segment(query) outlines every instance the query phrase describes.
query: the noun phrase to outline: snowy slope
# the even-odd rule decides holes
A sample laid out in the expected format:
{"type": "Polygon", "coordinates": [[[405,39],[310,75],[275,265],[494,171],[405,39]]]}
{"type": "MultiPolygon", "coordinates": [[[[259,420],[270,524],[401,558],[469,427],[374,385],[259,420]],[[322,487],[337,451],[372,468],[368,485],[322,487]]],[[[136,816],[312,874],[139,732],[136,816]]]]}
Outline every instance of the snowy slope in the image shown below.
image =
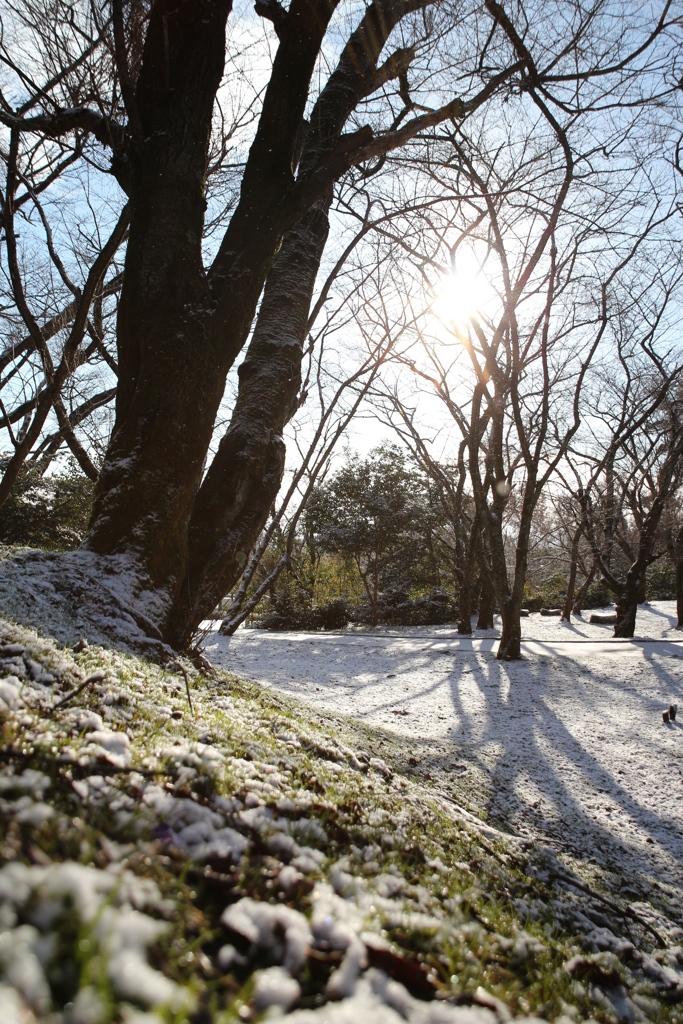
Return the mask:
{"type": "Polygon", "coordinates": [[[610,628],[576,620],[571,626],[535,614],[523,621],[525,660],[514,664],[496,662],[493,638],[460,639],[452,627],[343,632],[334,634],[276,633],[241,628],[233,638],[208,636],[204,649],[213,662],[321,707],[328,707],[407,735],[419,762],[426,758],[436,782],[457,772],[470,774],[474,786],[485,774],[489,813],[524,835],[542,837],[558,848],[678,885],[683,879],[683,638],[675,629],[674,604],[662,601],[639,609],[636,641],[612,641],[610,628]],[[681,704],[680,720],[665,726],[660,713],[672,703],[681,704]]]}

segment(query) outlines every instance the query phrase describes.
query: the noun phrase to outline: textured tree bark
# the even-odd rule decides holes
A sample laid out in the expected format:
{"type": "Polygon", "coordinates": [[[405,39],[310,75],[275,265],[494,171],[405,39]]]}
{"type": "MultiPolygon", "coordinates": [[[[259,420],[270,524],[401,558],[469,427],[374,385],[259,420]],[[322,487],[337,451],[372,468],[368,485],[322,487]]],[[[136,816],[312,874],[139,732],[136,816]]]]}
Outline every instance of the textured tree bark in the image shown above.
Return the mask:
{"type": "Polygon", "coordinates": [[[130,202],[131,221],[118,319],[119,382],[114,430],[97,489],[87,546],[99,553],[136,551],[153,586],[172,587],[185,568],[187,520],[212,428],[212,411],[223,390],[212,367],[216,355],[206,320],[210,294],[200,255],[204,213],[203,187],[214,98],[223,72],[225,26],[231,3],[206,5],[205,19],[198,19],[190,2],[154,5],[136,95],[145,138],[143,150],[135,154],[130,202]],[[195,424],[191,432],[183,424],[195,424]]]}
{"type": "Polygon", "coordinates": [[[285,447],[281,432],[296,408],[301,379],[301,361],[308,314],[318,267],[328,232],[327,210],[316,207],[290,230],[268,276],[255,330],[245,359],[239,369],[238,396],[229,427],[196,497],[189,526],[189,572],[175,602],[170,630],[171,643],[182,647],[199,623],[236,581],[261,531],[280,488],[285,461],[285,447]]]}
{"type": "MultiPolygon", "coordinates": [[[[189,555],[186,575],[175,602],[167,634],[174,647],[186,644],[202,619],[236,582],[267,518],[279,490],[285,463],[284,428],[296,409],[301,378],[300,369],[312,295],[329,228],[328,214],[332,199],[331,187],[301,221],[288,231],[268,275],[255,329],[244,363],[240,366],[238,396],[230,425],[196,497],[189,526],[189,555]]],[[[385,42],[398,21],[409,11],[425,6],[430,0],[375,0],[351,37],[312,112],[300,160],[299,175],[311,174],[336,144],[351,112],[363,97],[376,89],[381,81],[399,74],[413,54],[410,50],[398,51],[379,70],[376,65],[385,42]]],[[[377,601],[371,601],[375,625],[377,601]]]]}
{"type": "Polygon", "coordinates": [[[472,576],[470,568],[467,567],[460,584],[458,602],[458,618],[457,633],[463,635],[472,635],[472,576]]]}
{"type": "Polygon", "coordinates": [[[683,526],[676,537],[675,560],[675,580],[676,594],[677,616],[677,629],[683,629],[683,526]]]}
{"type": "Polygon", "coordinates": [[[614,637],[625,638],[630,638],[634,636],[638,603],[638,598],[642,585],[644,573],[644,568],[634,563],[627,575],[616,602],[616,611],[617,619],[614,629],[614,637]]]}
{"type": "Polygon", "coordinates": [[[514,591],[507,596],[501,604],[502,629],[500,642],[497,653],[497,660],[517,660],[521,658],[521,613],[522,596],[514,591]]]}
{"type": "MultiPolygon", "coordinates": [[[[226,22],[231,0],[162,0],[153,5],[135,94],[145,143],[133,154],[130,230],[118,320],[119,376],[115,425],[98,488],[86,546],[101,554],[128,553],[137,559],[137,569],[151,587],[165,597],[166,615],[187,574],[188,526],[227,373],[244,344],[264,281],[285,232],[297,218],[297,210],[286,201],[293,185],[293,160],[311,75],[335,1],[292,0],[287,16],[288,26],[276,54],[258,128],[244,172],[240,199],[209,275],[203,270],[201,245],[205,203],[203,193],[213,105],[224,67],[226,22]]],[[[168,636],[168,622],[157,623],[168,636]]]]}
{"type": "Polygon", "coordinates": [[[480,520],[476,515],[469,531],[468,542],[465,551],[460,581],[459,596],[459,617],[457,632],[463,635],[472,635],[472,606],[474,577],[477,570],[477,557],[481,534],[480,520]]]}
{"type": "Polygon", "coordinates": [[[637,600],[637,604],[644,604],[647,600],[647,578],[646,573],[643,573],[640,579],[638,587],[637,600]]]}
{"type": "Polygon", "coordinates": [[[571,614],[573,606],[578,565],[579,544],[581,535],[581,530],[577,530],[573,536],[570,560],[570,569],[567,587],[567,593],[562,613],[561,621],[571,622],[571,614]]]}
{"type": "Polygon", "coordinates": [[[493,628],[494,622],[495,592],[489,575],[483,570],[481,581],[481,588],[479,600],[478,617],[476,627],[477,630],[488,630],[493,628]]]}
{"type": "Polygon", "coordinates": [[[597,571],[597,567],[594,563],[584,581],[576,594],[572,607],[572,613],[579,616],[582,612],[588,591],[595,577],[597,571]]]}

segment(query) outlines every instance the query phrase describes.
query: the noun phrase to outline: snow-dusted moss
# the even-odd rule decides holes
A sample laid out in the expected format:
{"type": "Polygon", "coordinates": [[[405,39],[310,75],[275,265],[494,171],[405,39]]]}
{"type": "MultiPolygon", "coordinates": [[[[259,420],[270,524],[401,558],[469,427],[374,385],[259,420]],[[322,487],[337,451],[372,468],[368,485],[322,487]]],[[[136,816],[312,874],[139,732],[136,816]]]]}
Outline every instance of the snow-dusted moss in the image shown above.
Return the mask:
{"type": "Polygon", "coordinates": [[[193,710],[189,710],[184,677],[132,655],[83,644],[77,653],[6,622],[0,624],[0,706],[5,766],[0,772],[0,1000],[13,1021],[59,1024],[150,1024],[287,1018],[293,1023],[505,1024],[511,1016],[575,1019],[680,1021],[677,1008],[683,995],[683,930],[652,901],[630,905],[577,865],[506,835],[424,783],[403,773],[396,739],[335,716],[332,720],[224,674],[203,675],[187,667],[193,710]]]}

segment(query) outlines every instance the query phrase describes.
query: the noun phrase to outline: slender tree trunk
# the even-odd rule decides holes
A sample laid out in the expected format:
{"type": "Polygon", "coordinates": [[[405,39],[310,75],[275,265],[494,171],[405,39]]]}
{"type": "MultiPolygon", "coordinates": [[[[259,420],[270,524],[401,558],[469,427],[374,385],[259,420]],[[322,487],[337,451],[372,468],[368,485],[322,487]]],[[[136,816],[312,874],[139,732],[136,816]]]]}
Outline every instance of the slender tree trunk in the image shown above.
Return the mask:
{"type": "Polygon", "coordinates": [[[478,610],[478,617],[476,627],[479,630],[488,630],[493,628],[494,624],[494,617],[495,595],[492,583],[488,574],[483,573],[481,579],[481,586],[478,610]]]}
{"type": "Polygon", "coordinates": [[[572,610],[573,614],[578,615],[582,613],[585,601],[587,597],[588,591],[594,580],[597,572],[597,566],[594,561],[583,583],[577,592],[576,597],[573,603],[572,610]]]}
{"type": "Polygon", "coordinates": [[[493,509],[487,511],[485,522],[489,549],[488,556],[492,588],[499,607],[503,623],[503,630],[496,658],[503,660],[512,660],[515,656],[512,652],[514,648],[514,634],[513,620],[516,610],[517,630],[521,638],[520,614],[521,597],[517,605],[513,605],[508,578],[506,555],[502,523],[505,502],[500,495],[493,493],[493,509]]]}
{"type": "Polygon", "coordinates": [[[578,566],[578,556],[581,530],[577,530],[573,536],[570,560],[570,568],[567,587],[567,593],[562,614],[561,621],[571,622],[571,612],[573,607],[575,588],[578,566]]]}
{"type": "Polygon", "coordinates": [[[457,632],[463,635],[472,635],[472,609],[473,583],[477,565],[477,557],[481,534],[481,529],[478,516],[475,516],[469,532],[468,541],[464,555],[459,592],[459,617],[457,632]]]}
{"type": "Polygon", "coordinates": [[[472,587],[472,613],[478,615],[480,603],[481,591],[481,575],[478,566],[476,572],[472,587]]]}
{"type": "Polygon", "coordinates": [[[463,635],[472,635],[472,577],[471,570],[466,569],[461,581],[459,590],[458,611],[458,618],[457,633],[463,635]]]}
{"type": "MultiPolygon", "coordinates": [[[[501,638],[496,659],[509,661],[521,659],[521,611],[528,564],[529,546],[533,514],[537,499],[535,474],[529,466],[525,487],[519,524],[515,556],[515,570],[513,586],[509,590],[507,582],[507,571],[504,563],[493,573],[499,592],[504,584],[505,590],[499,594],[502,622],[501,638]]],[[[501,530],[501,542],[498,546],[504,555],[501,530]]]]}

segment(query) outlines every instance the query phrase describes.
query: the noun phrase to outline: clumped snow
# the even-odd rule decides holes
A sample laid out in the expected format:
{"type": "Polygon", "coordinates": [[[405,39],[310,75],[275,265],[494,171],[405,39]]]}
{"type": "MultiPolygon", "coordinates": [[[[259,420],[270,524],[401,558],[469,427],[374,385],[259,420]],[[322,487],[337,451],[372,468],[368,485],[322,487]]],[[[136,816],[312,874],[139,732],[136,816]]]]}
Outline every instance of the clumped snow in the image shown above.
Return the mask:
{"type": "Polygon", "coordinates": [[[461,775],[474,786],[484,777],[488,812],[530,838],[540,837],[557,847],[679,886],[683,883],[683,638],[676,630],[673,602],[656,602],[639,608],[634,641],[613,641],[610,628],[574,618],[571,625],[535,613],[522,621],[524,660],[510,663],[496,661],[494,633],[459,638],[453,627],[413,627],[400,630],[352,630],[330,634],[273,632],[241,628],[231,639],[215,633],[206,638],[204,651],[213,662],[321,708],[330,708],[399,733],[436,780],[447,781],[461,775]],[[671,703],[681,705],[680,717],[665,726],[661,714],[671,703]]]}
{"type": "Polygon", "coordinates": [[[17,997],[39,1014],[51,1010],[51,991],[45,972],[54,966],[59,953],[57,937],[60,927],[75,914],[84,935],[91,936],[80,941],[84,951],[96,950],[105,959],[108,979],[115,995],[151,1006],[165,1004],[178,1009],[192,1005],[191,993],[183,990],[148,964],[146,958],[147,948],[166,932],[167,924],[135,909],[134,905],[159,907],[161,899],[156,887],[147,880],[141,887],[136,876],[114,864],[104,871],[72,862],[41,867],[15,862],[0,868],[0,899],[2,903],[2,926],[0,930],[0,970],[4,978],[16,991],[17,997]]]}

